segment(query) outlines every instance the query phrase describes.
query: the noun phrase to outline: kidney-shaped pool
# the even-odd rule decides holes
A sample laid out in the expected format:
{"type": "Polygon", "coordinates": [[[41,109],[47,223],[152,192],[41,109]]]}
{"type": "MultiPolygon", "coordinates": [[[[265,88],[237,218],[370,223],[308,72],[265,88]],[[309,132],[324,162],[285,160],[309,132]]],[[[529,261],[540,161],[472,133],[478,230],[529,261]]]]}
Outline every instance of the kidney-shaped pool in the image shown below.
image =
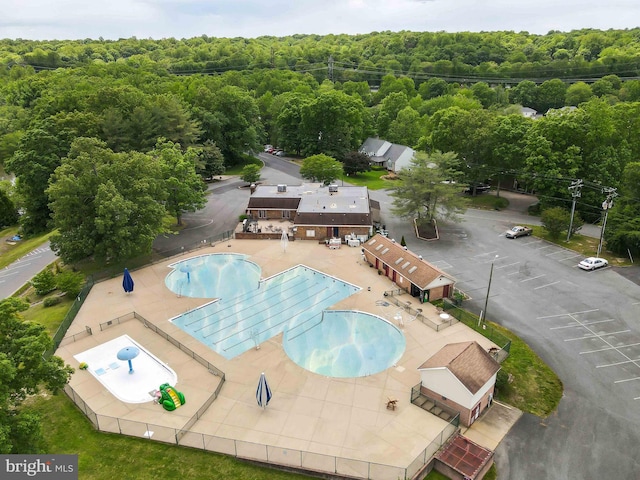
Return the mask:
{"type": "Polygon", "coordinates": [[[322,315],[290,326],[284,334],[283,345],[288,356],[298,365],[312,372],[322,375],[341,378],[361,377],[378,373],[397,363],[403,355],[406,345],[404,334],[393,324],[378,316],[361,311],[325,310],[322,315]]]}

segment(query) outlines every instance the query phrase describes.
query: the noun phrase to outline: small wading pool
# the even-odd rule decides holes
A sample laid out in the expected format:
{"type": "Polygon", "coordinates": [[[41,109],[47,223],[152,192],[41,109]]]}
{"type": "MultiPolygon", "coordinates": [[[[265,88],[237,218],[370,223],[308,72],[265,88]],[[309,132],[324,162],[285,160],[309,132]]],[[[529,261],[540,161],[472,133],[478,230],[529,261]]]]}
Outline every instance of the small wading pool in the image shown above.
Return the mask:
{"type": "MultiPolygon", "coordinates": [[[[169,367],[127,335],[124,335],[73,356],[79,362],[86,362],[89,366],[88,371],[120,401],[128,403],[145,403],[153,400],[152,392],[158,389],[162,384],[167,383],[174,387],[177,382],[177,374],[169,367]],[[130,375],[127,361],[118,360],[117,355],[121,349],[132,346],[139,348],[139,354],[131,360],[134,372],[130,375]]],[[[76,375],[85,373],[78,371],[76,375]]]]}
{"type": "Polygon", "coordinates": [[[358,311],[326,310],[319,316],[292,326],[284,334],[283,345],[287,354],[295,363],[309,371],[330,377],[347,378],[367,376],[378,373],[397,363],[403,355],[406,345],[405,337],[397,327],[384,319],[375,315],[358,311]]]}

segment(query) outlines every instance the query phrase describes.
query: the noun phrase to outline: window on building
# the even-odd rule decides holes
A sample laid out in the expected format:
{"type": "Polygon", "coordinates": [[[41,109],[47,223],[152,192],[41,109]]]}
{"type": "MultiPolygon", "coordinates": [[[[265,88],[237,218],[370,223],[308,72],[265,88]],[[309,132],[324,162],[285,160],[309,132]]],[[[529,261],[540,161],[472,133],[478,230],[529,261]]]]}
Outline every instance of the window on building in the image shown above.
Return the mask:
{"type": "Polygon", "coordinates": [[[258,218],[262,219],[266,219],[267,218],[267,214],[266,210],[259,210],[258,213],[258,218]]]}

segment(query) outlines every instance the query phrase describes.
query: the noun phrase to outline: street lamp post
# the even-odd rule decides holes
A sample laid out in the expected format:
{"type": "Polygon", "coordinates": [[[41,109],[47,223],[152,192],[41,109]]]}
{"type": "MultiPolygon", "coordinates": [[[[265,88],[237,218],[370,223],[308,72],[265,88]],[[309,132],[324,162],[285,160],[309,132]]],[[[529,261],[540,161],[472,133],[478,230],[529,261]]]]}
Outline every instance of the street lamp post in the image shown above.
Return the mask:
{"type": "Polygon", "coordinates": [[[484,307],[483,312],[482,310],[481,318],[483,322],[486,321],[486,313],[488,302],[489,297],[493,271],[494,267],[494,263],[495,261],[498,257],[498,255],[496,255],[493,260],[491,264],[489,280],[487,290],[484,307]]]}

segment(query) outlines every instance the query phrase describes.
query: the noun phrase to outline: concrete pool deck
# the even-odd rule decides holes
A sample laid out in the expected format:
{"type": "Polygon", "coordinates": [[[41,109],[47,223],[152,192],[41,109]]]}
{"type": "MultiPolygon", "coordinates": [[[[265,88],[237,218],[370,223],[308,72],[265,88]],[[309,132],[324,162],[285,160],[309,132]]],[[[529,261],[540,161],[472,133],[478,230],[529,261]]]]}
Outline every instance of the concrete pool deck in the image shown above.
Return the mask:
{"type": "MultiPolygon", "coordinates": [[[[314,241],[289,242],[285,251],[278,240],[231,240],[131,272],[136,289],[128,295],[123,291],[121,277],[98,283],[92,289],[56,354],[77,369],[78,364],[73,355],[126,333],[178,373],[177,389],[185,394],[186,404],[171,413],[152,403],[126,404],[116,399],[89,373],[76,369],[69,385],[97,415],[180,429],[219,385],[220,379],[171,343],[135,319],[128,320],[101,331],[100,324],[135,312],[224,372],[226,380],[217,398],[190,430],[194,432],[231,439],[406,468],[439,434],[448,423],[410,403],[411,388],[420,382],[419,366],[434,353],[448,343],[474,340],[487,349],[495,345],[459,322],[438,332],[403,313],[406,350],[398,364],[372,376],[353,378],[328,378],[304,370],[288,358],[281,344],[282,334],[228,361],[169,322],[170,318],[209,301],[178,296],[165,287],[164,278],[171,270],[168,265],[184,258],[209,253],[244,253],[261,266],[263,279],[295,265],[303,264],[359,286],[363,289],[331,308],[359,310],[382,316],[393,323],[399,308],[394,305],[382,306],[383,292],[394,289],[392,282],[362,261],[360,249],[346,246],[333,251],[314,241]],[[274,395],[265,411],[256,405],[255,392],[261,371],[265,373],[274,395]],[[387,398],[399,399],[396,411],[386,409],[387,398]],[[88,326],[94,334],[82,337],[88,326]]],[[[465,434],[481,445],[493,450],[512,424],[492,425],[487,434],[482,434],[482,417],[465,434]]],[[[423,315],[438,320],[438,311],[429,304],[423,304],[423,315]]],[[[417,300],[405,293],[401,298],[416,305],[417,300]]]]}

